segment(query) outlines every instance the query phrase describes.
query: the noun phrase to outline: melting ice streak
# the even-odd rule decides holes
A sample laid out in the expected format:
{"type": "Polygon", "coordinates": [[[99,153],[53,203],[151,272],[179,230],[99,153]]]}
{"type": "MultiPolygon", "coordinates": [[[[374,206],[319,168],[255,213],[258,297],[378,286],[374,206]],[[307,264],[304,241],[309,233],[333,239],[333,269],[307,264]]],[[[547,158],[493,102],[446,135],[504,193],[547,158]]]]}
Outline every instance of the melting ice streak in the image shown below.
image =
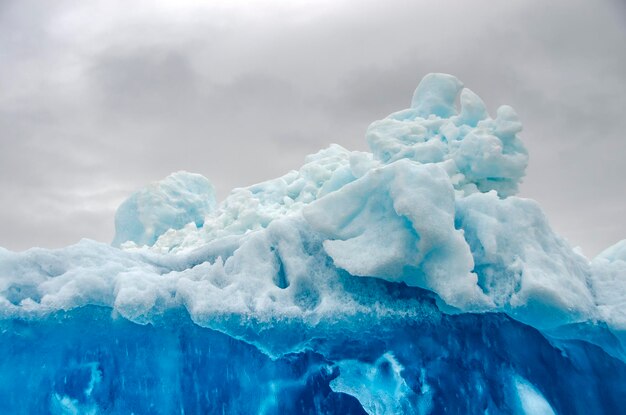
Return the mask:
{"type": "Polygon", "coordinates": [[[372,152],[351,152],[335,144],[309,157],[300,169],[273,180],[235,190],[219,205],[210,181],[200,175],[178,172],[133,194],[117,210],[115,239],[112,246],[87,240],[60,250],[34,248],[24,252],[0,251],[0,311],[2,330],[0,373],[0,410],[5,413],[382,413],[618,413],[626,403],[626,239],[589,261],[553,232],[536,202],[515,196],[529,157],[517,135],[523,127],[513,109],[502,105],[492,119],[481,99],[452,75],[427,74],[416,90],[410,107],[373,123],[365,134],[372,152]]]}

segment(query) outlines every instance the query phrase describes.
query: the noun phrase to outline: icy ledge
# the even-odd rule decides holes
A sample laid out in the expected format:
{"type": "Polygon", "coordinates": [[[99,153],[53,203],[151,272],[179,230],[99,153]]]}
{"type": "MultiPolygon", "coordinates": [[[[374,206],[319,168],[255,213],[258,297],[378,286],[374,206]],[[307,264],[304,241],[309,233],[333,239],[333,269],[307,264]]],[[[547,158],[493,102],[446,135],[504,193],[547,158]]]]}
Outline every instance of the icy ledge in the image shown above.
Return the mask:
{"type": "Polygon", "coordinates": [[[195,323],[253,342],[269,353],[283,353],[305,347],[310,337],[367,319],[390,322],[424,318],[419,299],[384,292],[366,276],[432,291],[439,309],[447,313],[500,312],[543,331],[592,341],[623,360],[626,328],[626,242],[622,242],[589,262],[552,231],[536,202],[514,196],[527,164],[528,155],[518,136],[522,126],[512,107],[502,105],[492,119],[481,99],[452,75],[428,74],[416,89],[411,106],[371,125],[365,134],[372,152],[352,152],[335,145],[308,157],[301,168],[276,179],[234,191],[221,203],[216,205],[211,184],[199,175],[179,172],[132,195],[117,211],[115,247],[86,240],[61,250],[34,249],[18,253],[0,249],[0,317],[39,319],[58,311],[93,305],[109,307],[134,323],[154,322],[171,309],[185,308],[195,323]],[[617,342],[608,340],[571,327],[606,327],[617,342]],[[259,331],[271,329],[286,335],[279,341],[258,338],[259,331]],[[304,328],[301,336],[289,335],[294,327],[304,328]],[[460,109],[454,104],[460,94],[460,109]]]}

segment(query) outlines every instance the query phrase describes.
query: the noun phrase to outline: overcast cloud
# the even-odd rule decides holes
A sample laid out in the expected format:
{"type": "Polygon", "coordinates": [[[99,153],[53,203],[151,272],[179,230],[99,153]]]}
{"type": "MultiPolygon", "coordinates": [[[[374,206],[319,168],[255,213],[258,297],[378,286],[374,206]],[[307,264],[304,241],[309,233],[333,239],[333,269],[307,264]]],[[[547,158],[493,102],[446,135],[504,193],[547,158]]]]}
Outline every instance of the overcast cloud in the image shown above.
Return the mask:
{"type": "Polygon", "coordinates": [[[522,136],[532,157],[520,195],[538,200],[557,231],[590,256],[626,236],[626,98],[626,9],[621,1],[398,1],[271,1],[261,2],[125,1],[0,1],[0,245],[18,251],[32,246],[61,247],[85,237],[109,242],[112,238],[114,209],[131,191],[180,169],[204,174],[214,183],[221,199],[232,189],[274,177],[299,166],[306,155],[334,142],[350,149],[365,149],[364,132],[369,123],[408,106],[416,84],[428,72],[451,72],[484,99],[493,114],[501,103],[515,107],[526,127],[522,136]]]}

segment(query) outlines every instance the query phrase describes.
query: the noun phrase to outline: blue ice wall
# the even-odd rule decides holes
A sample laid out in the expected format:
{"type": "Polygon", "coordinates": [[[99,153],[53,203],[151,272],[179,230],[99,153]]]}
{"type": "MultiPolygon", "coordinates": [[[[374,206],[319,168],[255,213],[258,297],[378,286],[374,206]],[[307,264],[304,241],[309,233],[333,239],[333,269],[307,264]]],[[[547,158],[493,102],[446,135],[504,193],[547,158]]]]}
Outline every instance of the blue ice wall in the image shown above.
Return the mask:
{"type": "Polygon", "coordinates": [[[382,414],[401,407],[401,413],[524,413],[518,387],[520,378],[533,388],[555,412],[564,414],[621,413],[626,402],[626,365],[589,343],[578,341],[564,341],[557,348],[539,332],[502,314],[442,315],[438,324],[410,322],[403,326],[358,338],[326,339],[321,351],[308,350],[271,359],[252,345],[224,334],[194,325],[183,311],[171,313],[155,324],[139,325],[113,315],[110,309],[102,307],[86,307],[67,312],[57,312],[43,320],[30,321],[18,319],[2,322],[0,374],[0,413],[165,413],[364,414],[363,405],[382,414]],[[381,406],[385,402],[394,402],[395,408],[381,406]],[[337,390],[350,390],[350,395],[337,390]]]}
{"type": "Polygon", "coordinates": [[[314,411],[341,413],[363,413],[356,399],[329,390],[328,381],[334,376],[327,361],[312,352],[290,355],[273,361],[253,346],[213,330],[200,328],[181,313],[172,313],[155,325],[139,325],[111,315],[111,309],[99,307],[87,307],[68,312],[58,312],[41,321],[14,320],[2,323],[3,337],[0,350],[5,357],[0,364],[0,413],[152,413],[156,414],[191,413],[308,413],[314,411]]]}

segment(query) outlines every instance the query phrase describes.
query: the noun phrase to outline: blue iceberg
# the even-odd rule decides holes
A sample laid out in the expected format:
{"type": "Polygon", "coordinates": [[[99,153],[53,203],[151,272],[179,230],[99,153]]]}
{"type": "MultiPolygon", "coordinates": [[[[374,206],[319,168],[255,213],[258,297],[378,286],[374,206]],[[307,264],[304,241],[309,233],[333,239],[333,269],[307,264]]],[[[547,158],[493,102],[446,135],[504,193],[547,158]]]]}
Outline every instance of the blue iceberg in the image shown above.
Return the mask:
{"type": "Polygon", "coordinates": [[[116,236],[112,245],[86,240],[60,250],[34,248],[20,253],[0,249],[0,353],[0,413],[107,414],[115,413],[404,414],[458,413],[505,414],[617,414],[626,408],[626,239],[589,261],[553,231],[537,202],[515,196],[528,162],[528,154],[518,134],[523,127],[512,107],[501,106],[492,118],[481,99],[452,75],[428,74],[416,89],[410,107],[371,124],[365,135],[372,152],[349,151],[336,144],[307,157],[303,166],[276,179],[235,190],[218,205],[211,182],[196,174],[178,172],[131,195],[116,213],[116,236]]]}

